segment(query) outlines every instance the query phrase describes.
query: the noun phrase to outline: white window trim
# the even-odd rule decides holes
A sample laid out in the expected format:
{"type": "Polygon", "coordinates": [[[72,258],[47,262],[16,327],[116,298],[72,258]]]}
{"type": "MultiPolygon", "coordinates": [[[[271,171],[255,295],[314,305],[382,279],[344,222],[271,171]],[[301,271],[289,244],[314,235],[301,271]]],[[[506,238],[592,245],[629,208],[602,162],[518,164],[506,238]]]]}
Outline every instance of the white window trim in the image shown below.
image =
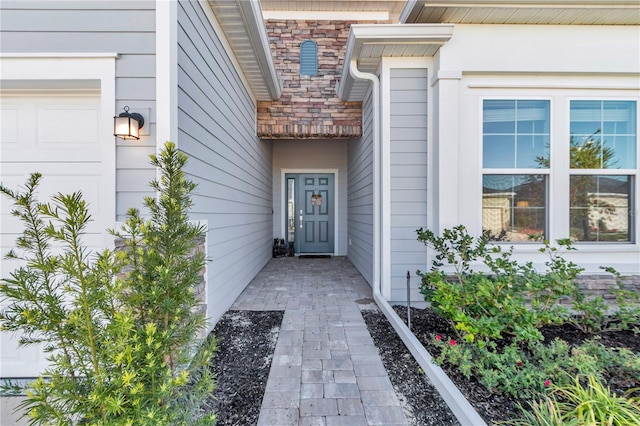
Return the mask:
{"type": "MultiPolygon", "coordinates": [[[[551,242],[568,237],[569,221],[568,197],[569,191],[569,179],[572,174],[613,175],[632,175],[634,180],[632,189],[634,198],[630,225],[633,233],[631,242],[573,242],[574,247],[578,249],[577,253],[571,253],[567,257],[585,267],[587,273],[603,273],[596,265],[622,264],[621,273],[640,274],[640,183],[640,132],[638,132],[636,151],[636,169],[570,169],[569,155],[566,143],[557,143],[558,140],[568,140],[570,124],[570,101],[575,100],[635,101],[637,106],[636,129],[640,129],[640,98],[631,95],[630,90],[637,91],[637,89],[619,88],[616,94],[598,89],[555,88],[546,96],[540,96],[538,87],[496,88],[482,87],[479,93],[475,93],[477,109],[477,151],[476,160],[478,165],[476,193],[482,195],[482,175],[495,172],[503,174],[515,174],[524,170],[544,175],[546,169],[482,169],[482,144],[483,100],[488,99],[549,100],[551,121],[551,166],[548,170],[548,210],[547,237],[551,242]]],[[[496,242],[495,244],[514,247],[516,255],[520,254],[527,255],[538,252],[542,243],[496,242]]],[[[469,231],[479,234],[482,227],[482,197],[478,196],[474,224],[469,231]]]]}

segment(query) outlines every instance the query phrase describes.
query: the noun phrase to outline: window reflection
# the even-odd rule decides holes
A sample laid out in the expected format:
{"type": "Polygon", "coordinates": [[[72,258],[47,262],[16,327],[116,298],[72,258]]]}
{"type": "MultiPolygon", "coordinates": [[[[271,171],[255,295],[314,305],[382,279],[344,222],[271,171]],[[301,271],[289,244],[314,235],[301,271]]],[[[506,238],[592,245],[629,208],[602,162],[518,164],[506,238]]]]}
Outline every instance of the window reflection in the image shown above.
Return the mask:
{"type": "Polygon", "coordinates": [[[549,168],[550,121],[550,102],[546,100],[485,100],[483,104],[483,168],[549,168]]]}
{"type": "Polygon", "coordinates": [[[571,168],[578,169],[630,169],[636,167],[636,140],[637,136],[636,123],[636,103],[632,101],[579,101],[573,100],[570,105],[571,120],[570,125],[570,146],[571,168]]]}
{"type": "Polygon", "coordinates": [[[570,180],[570,230],[571,238],[578,241],[606,241],[625,242],[631,240],[630,213],[630,205],[632,205],[631,176],[583,175],[571,175],[570,180]]]}
{"type": "Polygon", "coordinates": [[[483,208],[482,212],[483,232],[490,240],[519,242],[544,239],[546,234],[546,180],[545,175],[484,175],[483,180],[483,208]]]}

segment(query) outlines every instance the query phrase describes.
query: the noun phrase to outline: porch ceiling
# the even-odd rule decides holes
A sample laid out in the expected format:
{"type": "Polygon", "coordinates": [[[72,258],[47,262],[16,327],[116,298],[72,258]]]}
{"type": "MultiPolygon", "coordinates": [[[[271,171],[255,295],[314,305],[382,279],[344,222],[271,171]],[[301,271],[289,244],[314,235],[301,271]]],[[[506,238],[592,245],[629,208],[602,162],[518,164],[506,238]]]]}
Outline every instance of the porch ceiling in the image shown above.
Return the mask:
{"type": "Polygon", "coordinates": [[[409,0],[400,16],[400,22],[407,23],[443,23],[466,24],[539,24],[562,25],[640,25],[640,2],[636,0],[490,0],[483,1],[473,0],[409,0]]]}
{"type": "Polygon", "coordinates": [[[441,46],[451,38],[453,31],[454,25],[450,24],[390,24],[388,25],[352,25],[349,36],[345,58],[345,62],[337,91],[339,97],[344,100],[357,101],[362,101],[369,87],[369,82],[356,80],[350,75],[348,63],[356,59],[360,71],[372,73],[377,73],[382,57],[424,57],[433,56],[441,46]]]}

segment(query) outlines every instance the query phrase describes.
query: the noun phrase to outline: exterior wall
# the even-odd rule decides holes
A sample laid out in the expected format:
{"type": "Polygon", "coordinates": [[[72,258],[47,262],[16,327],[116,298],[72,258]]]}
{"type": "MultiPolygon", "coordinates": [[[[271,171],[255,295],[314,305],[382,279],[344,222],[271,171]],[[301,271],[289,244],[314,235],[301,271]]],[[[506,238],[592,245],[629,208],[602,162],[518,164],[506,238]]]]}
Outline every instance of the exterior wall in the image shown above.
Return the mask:
{"type": "Polygon", "coordinates": [[[374,188],[373,181],[373,104],[371,90],[363,100],[363,134],[361,138],[349,142],[348,149],[348,214],[347,218],[348,234],[348,256],[350,260],[371,286],[373,286],[373,278],[374,258],[373,235],[374,219],[373,192],[374,188]]]}
{"type": "Polygon", "coordinates": [[[285,213],[284,208],[286,201],[286,188],[284,188],[284,173],[313,173],[317,171],[335,170],[336,184],[337,210],[334,216],[336,223],[335,243],[334,248],[336,256],[344,256],[347,252],[347,184],[348,180],[347,165],[348,145],[351,141],[343,140],[329,140],[320,142],[306,143],[298,141],[273,141],[273,148],[273,238],[286,238],[285,213]]]}
{"type": "Polygon", "coordinates": [[[256,107],[209,21],[213,16],[203,10],[200,2],[181,1],[178,5],[178,145],[190,158],[186,168],[189,178],[198,183],[191,219],[207,221],[209,228],[207,242],[208,266],[207,313],[213,325],[271,257],[272,235],[272,179],[271,172],[272,148],[270,143],[257,139],[255,129],[256,107]]]}
{"type": "MultiPolygon", "coordinates": [[[[640,100],[640,28],[636,26],[576,26],[456,25],[452,39],[440,49],[434,60],[433,96],[434,100],[434,154],[428,162],[433,175],[433,187],[438,189],[429,194],[429,209],[433,209],[430,227],[440,230],[464,223],[472,234],[480,235],[482,226],[482,101],[487,98],[510,99],[549,99],[551,106],[551,146],[552,166],[550,180],[548,220],[549,240],[567,237],[569,225],[568,195],[569,191],[569,155],[566,143],[569,133],[569,101],[575,99],[640,100]]],[[[574,243],[578,250],[567,254],[566,258],[584,267],[589,275],[601,273],[599,266],[613,266],[624,275],[640,275],[639,216],[631,216],[634,233],[632,243],[574,243]]],[[[537,251],[540,245],[533,243],[515,243],[515,258],[524,261],[533,261],[536,266],[544,267],[545,256],[537,251]]],[[[637,185],[639,156],[636,161],[634,194],[635,202],[631,207],[637,210],[640,193],[637,185]]],[[[640,151],[640,142],[636,140],[636,156],[640,151]]]]}
{"type": "Polygon", "coordinates": [[[427,225],[427,114],[428,74],[426,68],[390,68],[390,231],[391,264],[390,271],[391,301],[405,302],[407,297],[406,290],[406,282],[407,270],[411,274],[412,300],[422,300],[417,284],[419,280],[415,273],[419,269],[425,270],[426,247],[417,241],[416,230],[427,225]]]}
{"type": "Polygon", "coordinates": [[[116,197],[117,219],[121,221],[129,207],[141,207],[143,196],[152,194],[147,184],[156,176],[149,164],[148,155],[155,152],[155,116],[149,117],[149,111],[154,112],[155,103],[155,0],[115,1],[46,2],[46,9],[41,1],[3,1],[0,7],[0,53],[83,53],[106,52],[118,53],[120,57],[116,61],[116,103],[114,112],[108,110],[108,114],[118,114],[126,104],[135,112],[143,113],[149,135],[134,143],[117,139],[116,158],[116,197]]]}
{"type": "Polygon", "coordinates": [[[276,139],[310,138],[316,139],[360,137],[361,133],[361,102],[342,101],[335,95],[335,87],[342,70],[347,39],[350,25],[356,21],[317,21],[267,20],[266,24],[276,67],[283,82],[283,93],[279,100],[258,102],[258,135],[263,138],[276,139]],[[300,75],[300,43],[305,40],[314,40],[318,46],[318,76],[300,75]]]}

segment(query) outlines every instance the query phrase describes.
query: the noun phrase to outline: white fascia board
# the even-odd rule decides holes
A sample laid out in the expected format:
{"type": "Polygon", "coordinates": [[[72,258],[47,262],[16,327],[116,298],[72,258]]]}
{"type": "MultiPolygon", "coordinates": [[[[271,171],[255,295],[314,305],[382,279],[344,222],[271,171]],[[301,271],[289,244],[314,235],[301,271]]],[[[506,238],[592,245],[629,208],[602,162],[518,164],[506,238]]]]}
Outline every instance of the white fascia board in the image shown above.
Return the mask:
{"type": "Polygon", "coordinates": [[[276,99],[280,98],[282,91],[282,86],[279,80],[271,52],[271,50],[262,12],[259,1],[255,0],[239,0],[238,4],[243,15],[247,30],[250,36],[250,40],[253,46],[260,69],[272,99],[276,99]]]}
{"type": "MultiPolygon", "coordinates": [[[[351,26],[346,50],[344,64],[349,63],[353,60],[358,60],[363,46],[368,45],[404,45],[427,44],[443,45],[453,36],[454,24],[386,24],[382,25],[376,24],[358,24],[351,26]]],[[[347,67],[343,67],[339,85],[336,90],[340,99],[348,99],[353,85],[353,80],[347,67]]],[[[380,63],[382,56],[375,58],[367,58],[367,62],[376,61],[380,63]]]]}

